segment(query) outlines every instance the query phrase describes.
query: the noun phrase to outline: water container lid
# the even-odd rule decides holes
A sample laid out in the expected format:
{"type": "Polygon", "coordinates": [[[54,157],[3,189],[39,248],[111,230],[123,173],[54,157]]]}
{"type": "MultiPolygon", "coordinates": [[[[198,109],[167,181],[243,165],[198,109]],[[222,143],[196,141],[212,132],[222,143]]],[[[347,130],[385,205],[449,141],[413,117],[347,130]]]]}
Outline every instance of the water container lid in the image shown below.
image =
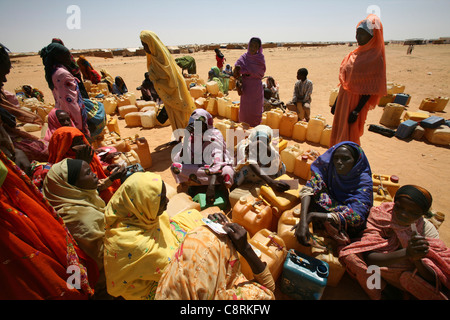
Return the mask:
{"type": "Polygon", "coordinates": [[[396,183],[400,182],[399,181],[399,177],[395,175],[391,175],[390,178],[391,182],[396,183]]]}
{"type": "Polygon", "coordinates": [[[241,196],[240,199],[240,203],[243,204],[247,203],[247,197],[245,196],[241,196]]]}
{"type": "Polygon", "coordinates": [[[306,155],[302,155],[302,161],[307,161],[309,157],[306,155]]]}
{"type": "Polygon", "coordinates": [[[324,278],[328,276],[328,268],[327,266],[323,264],[319,264],[318,266],[317,264],[316,271],[319,276],[324,278]]]}

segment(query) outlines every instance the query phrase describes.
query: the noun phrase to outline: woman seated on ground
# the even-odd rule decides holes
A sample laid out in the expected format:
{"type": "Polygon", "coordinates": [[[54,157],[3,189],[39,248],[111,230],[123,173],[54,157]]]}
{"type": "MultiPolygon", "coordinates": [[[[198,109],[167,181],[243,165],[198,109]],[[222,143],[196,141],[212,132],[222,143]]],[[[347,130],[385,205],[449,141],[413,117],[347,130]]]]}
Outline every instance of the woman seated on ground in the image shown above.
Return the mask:
{"type": "Polygon", "coordinates": [[[84,81],[88,80],[92,82],[92,84],[98,84],[101,80],[101,76],[92,66],[86,58],[82,55],[78,58],[77,63],[83,76],[84,81]]]}
{"type": "Polygon", "coordinates": [[[7,158],[4,153],[0,151],[0,170],[2,178],[0,185],[0,254],[3,263],[0,264],[0,282],[2,286],[0,293],[0,300],[16,300],[87,299],[93,295],[93,289],[98,277],[98,271],[96,263],[81,249],[68,230],[61,218],[30,180],[18,166],[7,158]],[[68,287],[69,270],[73,272],[78,269],[80,277],[80,289],[68,287]]]}
{"type": "Polygon", "coordinates": [[[178,145],[180,149],[172,158],[174,162],[171,166],[172,173],[177,183],[182,183],[191,186],[207,186],[206,195],[206,200],[208,204],[214,203],[216,187],[231,188],[233,181],[234,171],[232,165],[232,160],[227,149],[221,132],[217,129],[213,127],[213,118],[210,113],[203,109],[196,109],[190,116],[189,123],[186,129],[190,133],[189,136],[185,137],[183,143],[178,145]]]}
{"type": "Polygon", "coordinates": [[[432,195],[422,187],[411,185],[404,185],[395,193],[394,202],[387,202],[371,209],[366,228],[360,241],[355,242],[342,249],[339,256],[340,260],[346,267],[348,272],[356,278],[371,299],[392,299],[405,297],[405,292],[412,294],[416,299],[432,300],[448,300],[450,285],[450,249],[439,239],[439,235],[435,227],[426,217],[430,216],[430,210],[432,203],[432,195]],[[368,278],[374,274],[367,269],[371,264],[380,267],[381,279],[377,288],[368,288],[368,278]]]}
{"type": "Polygon", "coordinates": [[[77,128],[71,127],[61,127],[54,132],[49,143],[49,157],[48,162],[54,164],[61,161],[66,158],[77,159],[83,160],[89,163],[92,171],[96,174],[99,179],[98,190],[102,199],[107,203],[114,193],[120,186],[120,179],[123,178],[126,173],[126,167],[118,166],[111,170],[109,175],[104,171],[99,158],[83,134],[77,128]]]}
{"type": "Polygon", "coordinates": [[[56,130],[61,127],[68,126],[75,127],[75,126],[70,116],[66,111],[54,108],[53,108],[48,115],[47,121],[48,125],[48,127],[46,133],[44,137],[44,140],[49,141],[51,137],[56,130]]]}
{"type": "Polygon", "coordinates": [[[43,184],[43,194],[62,219],[82,250],[92,258],[97,264],[100,274],[100,278],[96,290],[106,290],[103,267],[104,213],[105,207],[105,203],[99,196],[97,189],[98,181],[98,177],[92,172],[88,163],[82,160],[76,159],[65,159],[53,165],[47,174],[43,184]]]}
{"type": "Polygon", "coordinates": [[[152,81],[150,80],[148,71],[147,73],[146,71],[144,75],[145,78],[140,86],[135,89],[141,91],[142,96],[141,97],[142,100],[159,102],[160,98],[156,90],[152,81]]]}
{"type": "Polygon", "coordinates": [[[106,207],[105,216],[105,252],[104,259],[108,293],[113,296],[131,300],[153,299],[160,278],[163,270],[169,263],[186,233],[192,229],[203,224],[201,214],[196,210],[191,210],[180,213],[170,219],[166,211],[168,200],[166,196],[166,187],[160,176],[150,172],[138,172],[131,175],[116,192],[106,207]]]}
{"type": "Polygon", "coordinates": [[[279,100],[279,84],[275,81],[273,77],[269,76],[265,78],[267,79],[266,80],[264,84],[263,82],[263,88],[266,89],[266,88],[270,90],[271,94],[271,97],[277,100],[279,100]]]}
{"type": "Polygon", "coordinates": [[[100,70],[101,76],[101,82],[105,83],[108,85],[108,89],[112,94],[113,89],[114,79],[109,73],[107,70],[103,68],[103,69],[100,70]]]}
{"type": "Polygon", "coordinates": [[[120,96],[128,92],[127,86],[126,85],[122,77],[120,76],[116,76],[115,79],[115,81],[113,85],[112,93],[120,96]]]}
{"type": "Polygon", "coordinates": [[[237,165],[235,166],[234,185],[235,189],[230,194],[230,198],[240,198],[232,194],[250,193],[255,196],[259,196],[259,190],[262,185],[266,184],[278,191],[285,191],[290,188],[286,183],[275,180],[278,177],[286,173],[286,168],[282,161],[279,152],[272,146],[273,130],[269,127],[265,125],[257,125],[251,132],[248,138],[241,140],[237,146],[237,165]]]}
{"type": "Polygon", "coordinates": [[[314,232],[334,240],[336,245],[336,252],[355,238],[359,237],[366,224],[366,220],[373,203],[373,184],[371,170],[368,160],[360,146],[352,142],[346,141],[333,146],[311,164],[311,178],[300,192],[301,202],[301,212],[300,221],[295,230],[295,235],[301,245],[309,246],[311,238],[309,226],[312,221],[314,232]]]}
{"type": "Polygon", "coordinates": [[[182,244],[163,273],[159,281],[155,299],[160,300],[234,300],[238,299],[249,300],[274,300],[275,283],[267,264],[261,261],[247,241],[247,231],[237,223],[229,223],[227,219],[222,213],[209,215],[209,219],[219,219],[226,234],[220,235],[216,234],[206,226],[200,226],[188,232],[182,244]],[[242,255],[250,265],[254,275],[254,280],[250,281],[240,272],[240,258],[238,253],[242,255]]]}
{"type": "Polygon", "coordinates": [[[23,85],[22,88],[24,95],[25,98],[35,98],[39,101],[44,102],[44,95],[41,90],[38,89],[33,87],[30,85],[23,85]]]}

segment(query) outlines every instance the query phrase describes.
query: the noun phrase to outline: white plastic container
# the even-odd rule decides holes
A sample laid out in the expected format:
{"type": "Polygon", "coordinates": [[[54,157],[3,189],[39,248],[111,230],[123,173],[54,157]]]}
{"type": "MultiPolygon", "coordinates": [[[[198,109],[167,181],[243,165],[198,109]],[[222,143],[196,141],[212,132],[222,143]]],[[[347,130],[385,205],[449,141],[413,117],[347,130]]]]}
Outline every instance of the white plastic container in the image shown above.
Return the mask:
{"type": "Polygon", "coordinates": [[[152,110],[147,111],[142,113],[141,116],[141,124],[143,128],[152,128],[156,126],[156,113],[153,108],[152,110]]]}

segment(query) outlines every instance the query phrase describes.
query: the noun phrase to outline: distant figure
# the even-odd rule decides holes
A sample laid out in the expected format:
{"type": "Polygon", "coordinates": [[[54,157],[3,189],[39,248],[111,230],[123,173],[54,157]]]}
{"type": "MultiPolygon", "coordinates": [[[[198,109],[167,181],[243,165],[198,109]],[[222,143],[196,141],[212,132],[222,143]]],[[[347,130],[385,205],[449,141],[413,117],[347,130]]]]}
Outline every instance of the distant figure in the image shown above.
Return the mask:
{"type": "Polygon", "coordinates": [[[140,38],[145,51],[147,55],[147,65],[150,79],[153,83],[158,94],[164,104],[166,110],[173,130],[180,129],[185,129],[188,124],[189,118],[195,107],[193,100],[186,85],[186,82],[174,59],[164,44],[154,32],[145,30],[140,33],[140,38]]]}
{"type": "Polygon", "coordinates": [[[240,101],[239,118],[239,122],[244,122],[254,127],[261,123],[262,116],[264,105],[264,100],[262,79],[266,70],[265,58],[264,58],[261,39],[254,37],[250,39],[248,46],[248,51],[241,56],[236,62],[234,70],[234,76],[237,80],[237,90],[241,97],[240,101]]]}
{"type": "Polygon", "coordinates": [[[182,74],[186,69],[188,73],[189,74],[196,74],[197,72],[196,63],[195,59],[191,56],[185,56],[177,58],[176,57],[175,61],[180,68],[182,68],[182,74]]]}
{"type": "Polygon", "coordinates": [[[331,137],[331,146],[342,141],[352,141],[360,145],[360,138],[364,132],[364,126],[368,112],[376,107],[381,97],[387,95],[386,78],[386,66],[385,47],[383,33],[383,27],[378,16],[370,14],[367,18],[358,23],[356,34],[356,39],[358,43],[358,47],[345,57],[341,63],[339,76],[340,84],[339,92],[335,104],[331,109],[332,114],[334,114],[331,137]]]}
{"type": "Polygon", "coordinates": [[[310,118],[311,102],[311,96],[313,89],[313,84],[311,80],[307,79],[308,71],[306,68],[300,68],[297,72],[297,77],[298,81],[295,83],[293,96],[292,100],[287,104],[293,106],[298,115],[299,120],[304,120],[308,122],[310,118]]]}
{"type": "Polygon", "coordinates": [[[413,48],[414,50],[414,45],[409,45],[407,51],[407,55],[408,55],[412,54],[413,48]]]}
{"type": "Polygon", "coordinates": [[[115,79],[115,81],[112,87],[112,93],[120,96],[128,92],[127,86],[126,85],[122,77],[120,76],[116,76],[115,79]]]}
{"type": "Polygon", "coordinates": [[[140,90],[142,95],[140,99],[147,101],[152,101],[159,102],[160,100],[158,93],[157,93],[152,81],[150,80],[148,71],[147,73],[146,71],[144,75],[145,78],[142,83],[141,86],[137,87],[136,90],[140,90]]]}
{"type": "Polygon", "coordinates": [[[217,67],[222,71],[223,69],[224,61],[225,63],[226,59],[223,54],[220,50],[221,49],[216,48],[214,50],[216,54],[217,67]]]}
{"type": "Polygon", "coordinates": [[[86,80],[90,80],[93,84],[97,84],[101,81],[101,77],[99,73],[95,70],[85,57],[81,55],[77,61],[78,64],[83,75],[83,79],[86,81],[86,80]]]}
{"type": "Polygon", "coordinates": [[[100,70],[101,76],[101,82],[107,83],[109,92],[110,91],[111,93],[113,89],[114,79],[109,73],[106,69],[105,70],[104,68],[100,70]]]}
{"type": "Polygon", "coordinates": [[[40,90],[29,85],[23,85],[22,88],[26,98],[35,98],[39,101],[44,102],[44,94],[40,90]]]}
{"type": "Polygon", "coordinates": [[[227,64],[224,71],[223,72],[223,73],[228,75],[231,76],[233,75],[233,68],[228,64],[227,64]]]}

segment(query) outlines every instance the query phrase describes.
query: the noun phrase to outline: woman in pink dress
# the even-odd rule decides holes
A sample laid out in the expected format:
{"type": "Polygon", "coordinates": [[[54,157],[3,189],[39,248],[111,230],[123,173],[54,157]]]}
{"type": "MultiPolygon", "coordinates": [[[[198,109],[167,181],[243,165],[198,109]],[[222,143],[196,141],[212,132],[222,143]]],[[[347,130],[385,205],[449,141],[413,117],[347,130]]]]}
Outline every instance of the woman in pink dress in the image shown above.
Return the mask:
{"type": "Polygon", "coordinates": [[[248,51],[241,56],[236,62],[233,76],[241,82],[240,88],[237,89],[241,97],[240,101],[239,118],[239,122],[244,122],[254,127],[260,124],[264,107],[264,95],[262,79],[266,70],[265,59],[263,53],[262,44],[260,39],[254,37],[249,40],[248,51]]]}

